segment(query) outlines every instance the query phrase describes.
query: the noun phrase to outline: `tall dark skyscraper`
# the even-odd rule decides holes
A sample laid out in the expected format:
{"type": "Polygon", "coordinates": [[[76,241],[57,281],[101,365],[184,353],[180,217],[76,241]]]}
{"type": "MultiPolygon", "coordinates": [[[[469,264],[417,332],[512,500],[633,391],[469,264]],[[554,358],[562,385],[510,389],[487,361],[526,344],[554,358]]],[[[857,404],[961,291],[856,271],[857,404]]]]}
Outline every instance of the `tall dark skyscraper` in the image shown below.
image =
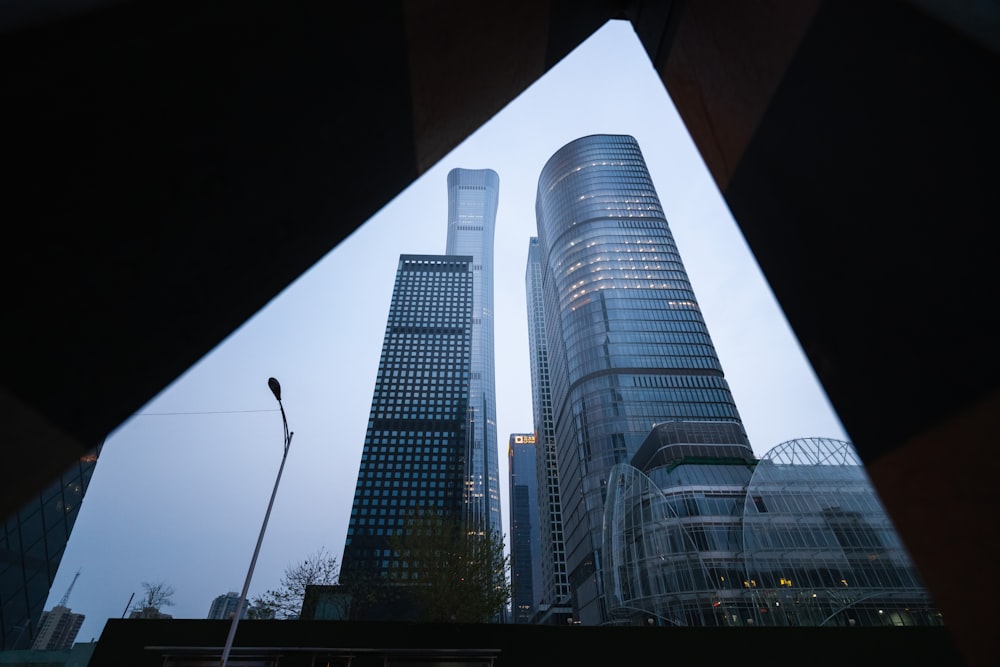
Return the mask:
{"type": "Polygon", "coordinates": [[[541,587],[540,532],[538,528],[538,488],[536,470],[536,437],[532,432],[510,435],[508,447],[510,526],[511,605],[514,623],[526,624],[533,622],[541,587]]]}
{"type": "Polygon", "coordinates": [[[658,422],[706,421],[733,425],[720,430],[748,460],[753,457],[732,396],[638,144],[631,136],[595,135],[573,141],[556,152],[544,166],[537,185],[536,212],[554,431],[567,564],[575,614],[586,625],[609,621],[603,608],[602,529],[609,472],[615,464],[631,462],[658,422]]]}
{"type": "Polygon", "coordinates": [[[542,266],[537,236],[530,239],[526,272],[526,297],[533,412],[536,441],[535,449],[538,496],[538,514],[539,552],[537,556],[541,571],[541,575],[536,623],[562,625],[571,618],[570,591],[567,570],[555,443],[555,427],[553,419],[551,385],[545,324],[542,284],[542,266]]]}
{"type": "Polygon", "coordinates": [[[382,348],[341,567],[341,581],[349,582],[354,576],[383,576],[392,565],[387,537],[403,533],[407,514],[421,509],[455,517],[465,517],[465,488],[469,419],[469,378],[472,366],[473,260],[471,256],[401,255],[399,262],[382,348]]]}
{"type": "Polygon", "coordinates": [[[402,255],[398,267],[341,568],[340,581],[348,584],[363,577],[381,577],[398,568],[397,574],[410,568],[403,555],[393,553],[388,537],[407,535],[407,521],[415,512],[426,511],[462,521],[468,530],[502,535],[495,397],[493,298],[493,245],[499,178],[492,170],[453,169],[447,176],[448,220],[446,255],[402,255]]]}
{"type": "Polygon", "coordinates": [[[13,515],[6,517],[0,534],[0,650],[29,649],[40,631],[40,622],[44,607],[96,464],[101,449],[99,445],[94,451],[83,457],[71,468],[13,515]]]}
{"type": "Polygon", "coordinates": [[[452,169],[447,176],[448,200],[448,224],[446,250],[447,255],[467,255],[472,257],[473,286],[472,345],[469,383],[468,426],[470,451],[468,462],[467,508],[471,525],[502,535],[503,531],[500,505],[499,446],[496,423],[496,397],[495,382],[493,256],[494,231],[498,204],[499,178],[493,170],[452,169]]]}

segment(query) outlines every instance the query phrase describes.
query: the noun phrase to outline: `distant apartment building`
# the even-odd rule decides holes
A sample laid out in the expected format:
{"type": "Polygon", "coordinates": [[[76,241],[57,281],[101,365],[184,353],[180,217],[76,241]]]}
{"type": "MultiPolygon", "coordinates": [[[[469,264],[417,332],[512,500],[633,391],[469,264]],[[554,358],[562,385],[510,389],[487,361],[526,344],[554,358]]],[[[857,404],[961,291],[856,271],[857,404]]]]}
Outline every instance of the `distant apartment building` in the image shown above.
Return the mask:
{"type": "Polygon", "coordinates": [[[40,622],[40,629],[31,647],[34,650],[63,650],[72,648],[78,633],[85,619],[84,614],[77,614],[65,606],[58,605],[43,613],[40,622]]]}
{"type": "MultiPolygon", "coordinates": [[[[239,599],[239,594],[235,592],[230,592],[218,596],[212,601],[207,619],[232,619],[238,605],[239,599]]],[[[247,608],[245,605],[241,614],[241,619],[247,617],[247,608]]]]}

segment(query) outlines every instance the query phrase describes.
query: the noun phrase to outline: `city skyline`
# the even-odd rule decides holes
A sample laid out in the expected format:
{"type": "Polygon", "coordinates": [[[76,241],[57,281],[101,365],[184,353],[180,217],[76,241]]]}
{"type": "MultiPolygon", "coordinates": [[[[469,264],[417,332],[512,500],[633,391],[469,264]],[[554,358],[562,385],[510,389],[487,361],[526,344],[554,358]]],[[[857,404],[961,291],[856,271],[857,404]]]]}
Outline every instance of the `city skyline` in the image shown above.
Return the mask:
{"type": "MultiPolygon", "coordinates": [[[[497,428],[500,440],[532,429],[523,274],[528,239],[534,235],[534,195],[541,166],[560,146],[581,136],[606,132],[631,134],[638,139],[683,256],[755,451],[760,453],[784,440],[812,436],[845,437],[720,197],[627,23],[609,24],[443,160],[110,436],[50,596],[60,590],[80,565],[87,573],[76,585],[74,606],[88,617],[79,639],[97,637],[107,617],[119,617],[143,581],[165,580],[177,589],[173,617],[200,617],[218,591],[239,588],[281,456],[281,422],[265,383],[270,375],[281,380],[290,429],[296,433],[250,594],[274,587],[285,567],[324,545],[337,554],[346,529],[395,266],[400,253],[440,252],[444,235],[445,175],[451,168],[492,168],[501,177],[496,249],[497,428]],[[633,102],[623,106],[610,91],[628,91],[633,102]]],[[[499,488],[506,497],[505,462],[499,488]]]]}

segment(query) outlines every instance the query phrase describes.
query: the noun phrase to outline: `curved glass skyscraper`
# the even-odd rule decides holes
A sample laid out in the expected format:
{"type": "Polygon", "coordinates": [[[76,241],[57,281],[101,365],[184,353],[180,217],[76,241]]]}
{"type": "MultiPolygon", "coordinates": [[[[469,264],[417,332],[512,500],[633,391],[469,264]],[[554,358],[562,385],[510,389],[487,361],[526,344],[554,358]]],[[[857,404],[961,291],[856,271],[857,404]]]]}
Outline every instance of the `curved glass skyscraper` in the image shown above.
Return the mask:
{"type": "Polygon", "coordinates": [[[466,496],[470,525],[484,528],[502,535],[499,477],[499,449],[497,437],[494,345],[493,266],[493,242],[498,201],[499,177],[494,170],[452,169],[447,176],[448,202],[448,224],[446,254],[472,256],[473,286],[472,348],[469,390],[468,427],[469,447],[466,496]]]}
{"type": "Polygon", "coordinates": [[[752,456],[740,418],[636,139],[622,135],[593,135],[573,141],[556,152],[544,166],[538,182],[536,209],[542,276],[563,525],[574,607],[581,623],[596,624],[609,620],[602,606],[602,526],[609,473],[615,464],[629,462],[658,422],[710,421],[735,424],[731,445],[752,456]]]}

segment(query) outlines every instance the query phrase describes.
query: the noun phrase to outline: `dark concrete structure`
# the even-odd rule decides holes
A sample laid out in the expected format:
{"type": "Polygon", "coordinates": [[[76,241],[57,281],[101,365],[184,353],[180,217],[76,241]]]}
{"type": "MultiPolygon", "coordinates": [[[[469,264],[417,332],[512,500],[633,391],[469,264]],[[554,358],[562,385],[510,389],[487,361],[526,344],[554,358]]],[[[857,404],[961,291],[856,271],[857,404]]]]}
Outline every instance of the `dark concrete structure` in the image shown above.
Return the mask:
{"type": "MultiPolygon", "coordinates": [[[[712,664],[772,665],[789,655],[804,656],[813,667],[841,667],[861,659],[867,664],[903,664],[913,667],[958,667],[963,663],[943,628],[725,628],[726,641],[719,641],[720,630],[708,628],[591,627],[500,624],[419,624],[314,620],[241,622],[232,654],[233,664],[261,667],[312,667],[316,665],[350,665],[354,667],[421,667],[446,664],[455,667],[548,667],[555,665],[633,664],[652,662],[651,656],[701,659],[712,664]]],[[[228,625],[223,621],[189,620],[157,621],[109,620],[87,667],[211,667],[218,664],[228,625]]]]}
{"type": "Polygon", "coordinates": [[[267,303],[364,221],[609,19],[630,20],[692,135],[949,625],[948,630],[968,664],[997,664],[998,644],[992,601],[998,597],[994,568],[998,503],[992,466],[980,465],[1000,441],[1000,364],[994,324],[998,276],[991,260],[1000,149],[1000,10],[991,2],[770,0],[759,3],[541,0],[486,3],[385,1],[346,6],[326,2],[51,0],[5,4],[0,16],[0,103],[5,121],[1,209],[7,235],[0,267],[7,292],[0,385],[5,460],[0,510],[8,516],[267,303]]]}

